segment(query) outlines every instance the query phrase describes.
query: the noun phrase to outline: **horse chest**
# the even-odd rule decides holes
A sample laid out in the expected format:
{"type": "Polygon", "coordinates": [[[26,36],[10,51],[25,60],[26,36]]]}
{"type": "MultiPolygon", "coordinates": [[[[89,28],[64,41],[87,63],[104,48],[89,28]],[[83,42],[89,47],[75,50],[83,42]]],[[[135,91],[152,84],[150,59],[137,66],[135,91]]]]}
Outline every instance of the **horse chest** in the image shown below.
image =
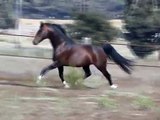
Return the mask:
{"type": "Polygon", "coordinates": [[[65,63],[68,59],[69,53],[70,53],[68,49],[64,46],[62,47],[60,47],[55,50],[54,55],[54,59],[55,59],[61,62],[61,63],[65,63]]]}

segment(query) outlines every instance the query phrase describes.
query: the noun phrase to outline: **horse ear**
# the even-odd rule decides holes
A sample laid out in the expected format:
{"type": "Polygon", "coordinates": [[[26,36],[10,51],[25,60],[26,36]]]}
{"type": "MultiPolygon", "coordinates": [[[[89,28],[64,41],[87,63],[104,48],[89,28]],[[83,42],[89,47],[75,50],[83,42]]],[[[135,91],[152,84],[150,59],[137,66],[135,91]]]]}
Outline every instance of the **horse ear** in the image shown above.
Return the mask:
{"type": "Polygon", "coordinates": [[[40,27],[43,27],[44,23],[41,21],[40,23],[40,27]]]}

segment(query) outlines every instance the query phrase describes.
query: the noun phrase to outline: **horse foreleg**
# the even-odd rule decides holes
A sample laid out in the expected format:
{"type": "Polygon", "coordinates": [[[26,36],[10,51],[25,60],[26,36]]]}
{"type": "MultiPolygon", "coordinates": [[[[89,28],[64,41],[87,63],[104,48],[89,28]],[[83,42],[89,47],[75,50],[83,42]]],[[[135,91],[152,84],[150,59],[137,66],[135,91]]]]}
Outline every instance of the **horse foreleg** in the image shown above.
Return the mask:
{"type": "Polygon", "coordinates": [[[38,75],[38,80],[41,80],[46,73],[53,69],[57,68],[59,65],[59,63],[57,62],[55,62],[46,67],[42,69],[39,76],[38,75]]]}
{"type": "Polygon", "coordinates": [[[61,66],[59,68],[58,66],[59,76],[60,78],[65,87],[65,88],[69,88],[70,87],[66,81],[65,81],[63,77],[64,68],[65,67],[61,66]]]}
{"type": "Polygon", "coordinates": [[[84,79],[90,76],[91,74],[91,72],[89,66],[85,66],[84,68],[83,66],[84,73],[85,71],[84,79]]]}

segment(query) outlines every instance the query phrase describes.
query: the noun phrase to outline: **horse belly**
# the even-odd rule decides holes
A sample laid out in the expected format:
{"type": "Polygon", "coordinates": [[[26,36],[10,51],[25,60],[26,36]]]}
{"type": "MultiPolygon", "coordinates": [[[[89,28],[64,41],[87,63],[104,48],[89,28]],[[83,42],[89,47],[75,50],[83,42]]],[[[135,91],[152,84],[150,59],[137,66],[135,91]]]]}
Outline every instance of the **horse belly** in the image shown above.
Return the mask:
{"type": "Polygon", "coordinates": [[[80,67],[87,66],[85,65],[90,65],[91,63],[90,59],[87,55],[83,54],[72,54],[74,55],[70,56],[69,61],[68,59],[69,66],[80,67]]]}

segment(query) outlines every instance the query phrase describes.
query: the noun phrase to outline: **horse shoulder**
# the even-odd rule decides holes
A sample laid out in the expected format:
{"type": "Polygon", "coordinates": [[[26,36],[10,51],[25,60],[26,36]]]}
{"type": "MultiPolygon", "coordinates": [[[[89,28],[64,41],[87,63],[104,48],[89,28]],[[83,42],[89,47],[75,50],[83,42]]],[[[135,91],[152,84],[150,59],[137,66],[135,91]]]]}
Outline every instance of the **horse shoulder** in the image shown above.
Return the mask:
{"type": "Polygon", "coordinates": [[[63,43],[56,48],[54,53],[56,58],[62,55],[63,55],[68,51],[69,47],[66,47],[68,46],[64,43],[63,43]]]}

